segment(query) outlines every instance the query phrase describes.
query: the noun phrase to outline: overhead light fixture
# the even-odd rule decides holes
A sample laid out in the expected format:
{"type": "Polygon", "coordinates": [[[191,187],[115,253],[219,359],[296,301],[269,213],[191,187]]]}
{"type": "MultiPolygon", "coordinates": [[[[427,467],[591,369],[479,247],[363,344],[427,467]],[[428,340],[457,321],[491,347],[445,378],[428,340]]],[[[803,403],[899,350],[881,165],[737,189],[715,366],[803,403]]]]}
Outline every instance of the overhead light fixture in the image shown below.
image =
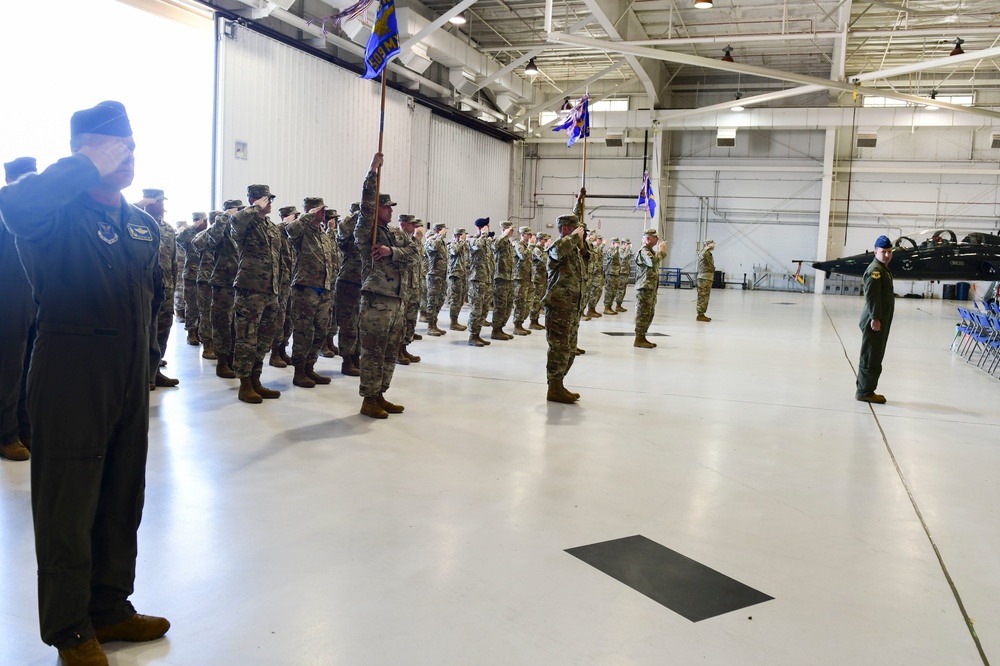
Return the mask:
{"type": "Polygon", "coordinates": [[[955,41],[955,48],[951,51],[950,56],[961,55],[965,53],[961,46],[964,42],[964,40],[958,37],[955,41]]]}
{"type": "Polygon", "coordinates": [[[535,62],[535,58],[533,57],[529,59],[529,60],[525,68],[525,73],[531,76],[537,75],[539,71],[535,62]]]}
{"type": "Polygon", "coordinates": [[[569,96],[564,97],[564,102],[561,108],[562,112],[563,111],[573,110],[574,106],[570,100],[569,96]]]}
{"type": "Polygon", "coordinates": [[[728,62],[731,63],[735,62],[731,54],[733,50],[732,46],[727,45],[723,50],[725,55],[720,59],[724,62],[728,62]]]}
{"type": "MultiPolygon", "coordinates": [[[[739,103],[730,109],[735,112],[741,112],[745,110],[743,103],[739,103]]],[[[738,102],[742,97],[742,92],[737,92],[735,98],[738,102]]]]}
{"type": "Polygon", "coordinates": [[[713,0],[695,0],[694,7],[700,9],[708,9],[713,7],[713,0]]]}
{"type": "Polygon", "coordinates": [[[466,23],[467,21],[464,11],[454,16],[449,19],[449,22],[455,25],[461,25],[466,23]]]}
{"type": "MultiPolygon", "coordinates": [[[[926,105],[926,109],[930,111],[938,110],[939,108],[938,106],[930,104],[926,105]]],[[[936,100],[937,96],[937,91],[933,90],[930,94],[930,100],[936,100]]]]}

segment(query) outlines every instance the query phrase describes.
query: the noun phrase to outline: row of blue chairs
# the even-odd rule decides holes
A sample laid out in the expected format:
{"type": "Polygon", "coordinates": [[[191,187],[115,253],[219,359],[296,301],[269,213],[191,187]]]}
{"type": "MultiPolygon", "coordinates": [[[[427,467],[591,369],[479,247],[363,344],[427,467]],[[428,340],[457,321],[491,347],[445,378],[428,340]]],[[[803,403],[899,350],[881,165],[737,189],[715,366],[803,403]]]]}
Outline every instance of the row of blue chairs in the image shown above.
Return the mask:
{"type": "Polygon", "coordinates": [[[970,364],[975,358],[977,366],[992,375],[1000,364],[1000,311],[996,311],[996,305],[991,302],[992,308],[971,310],[961,307],[957,308],[960,317],[952,347],[953,351],[963,356],[970,364]]]}

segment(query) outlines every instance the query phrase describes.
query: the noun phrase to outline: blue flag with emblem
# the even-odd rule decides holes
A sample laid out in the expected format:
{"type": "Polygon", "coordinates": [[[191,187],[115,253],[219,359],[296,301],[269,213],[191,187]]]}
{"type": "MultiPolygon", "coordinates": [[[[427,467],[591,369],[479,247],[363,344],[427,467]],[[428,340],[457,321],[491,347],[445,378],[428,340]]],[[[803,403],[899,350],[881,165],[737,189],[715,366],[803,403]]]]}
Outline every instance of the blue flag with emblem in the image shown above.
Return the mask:
{"type": "Polygon", "coordinates": [[[399,36],[393,0],[380,0],[376,20],[365,51],[365,57],[366,71],[362,78],[367,79],[374,79],[382,73],[388,62],[392,57],[400,53],[399,36]]]}
{"type": "Polygon", "coordinates": [[[589,104],[589,96],[586,95],[580,99],[560,125],[553,127],[553,131],[558,131],[565,130],[569,138],[567,143],[567,147],[571,147],[576,141],[583,137],[589,137],[590,133],[589,112],[588,108],[589,104]]]}
{"type": "Polygon", "coordinates": [[[641,209],[648,209],[650,218],[655,218],[656,202],[648,171],[643,173],[643,181],[636,205],[636,210],[641,209]]]}

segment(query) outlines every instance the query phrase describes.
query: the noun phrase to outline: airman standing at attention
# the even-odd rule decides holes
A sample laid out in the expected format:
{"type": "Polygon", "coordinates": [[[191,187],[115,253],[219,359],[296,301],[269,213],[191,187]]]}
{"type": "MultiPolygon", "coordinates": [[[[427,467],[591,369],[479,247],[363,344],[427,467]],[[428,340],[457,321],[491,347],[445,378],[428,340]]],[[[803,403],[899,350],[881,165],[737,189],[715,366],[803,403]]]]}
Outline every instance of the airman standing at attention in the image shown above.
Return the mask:
{"type": "Polygon", "coordinates": [[[616,305],[615,309],[620,313],[628,311],[622,305],[625,298],[632,265],[631,240],[627,238],[620,244],[620,268],[618,292],[616,296],[616,305]]]}
{"type": "MultiPolygon", "coordinates": [[[[185,252],[182,246],[178,243],[176,248],[177,266],[177,272],[175,276],[175,292],[174,310],[176,319],[180,323],[186,323],[185,309],[183,271],[186,260],[185,252]]],[[[178,234],[190,225],[186,220],[181,220],[176,223],[175,232],[175,242],[178,234]]]]}
{"type": "Polygon", "coordinates": [[[287,355],[287,346],[292,334],[292,321],[290,315],[292,273],[294,266],[294,258],[290,240],[285,232],[286,224],[298,217],[299,213],[295,207],[287,217],[282,217],[280,221],[275,225],[278,231],[280,252],[279,257],[280,270],[279,275],[277,303],[277,310],[275,316],[274,337],[268,348],[272,353],[268,364],[274,367],[285,368],[291,359],[287,355]]]}
{"type": "Polygon", "coordinates": [[[530,312],[534,297],[534,291],[532,279],[532,229],[527,226],[520,226],[519,231],[519,237],[513,243],[515,256],[514,275],[514,311],[513,318],[515,335],[525,336],[530,334],[530,330],[524,329],[523,324],[530,312]]]}
{"type": "Polygon", "coordinates": [[[404,408],[385,399],[384,394],[390,387],[403,334],[403,322],[404,274],[417,259],[417,248],[403,232],[389,227],[395,203],[389,194],[378,193],[377,174],[383,163],[383,153],[376,153],[364,182],[361,205],[354,232],[355,242],[362,261],[362,279],[359,329],[361,357],[359,394],[363,397],[360,413],[371,418],[386,419],[388,415],[401,413],[404,408]]]}
{"type": "Polygon", "coordinates": [[[593,244],[593,251],[589,265],[590,271],[590,292],[584,296],[588,302],[588,307],[587,314],[593,318],[602,316],[603,315],[595,310],[604,287],[604,254],[605,248],[603,239],[600,234],[595,234],[593,244]]]}
{"type": "Polygon", "coordinates": [[[211,319],[210,315],[212,295],[211,276],[214,270],[214,256],[208,248],[212,243],[212,239],[209,233],[210,226],[214,225],[220,215],[225,219],[225,214],[220,211],[210,211],[208,218],[208,227],[197,233],[191,244],[196,248],[199,259],[199,266],[196,279],[198,309],[200,317],[198,333],[203,345],[202,357],[209,360],[218,360],[215,352],[211,319]]]}
{"type": "Polygon", "coordinates": [[[235,300],[234,284],[238,268],[239,252],[232,235],[230,217],[245,208],[242,201],[238,199],[224,201],[222,215],[217,215],[215,222],[208,230],[209,240],[203,252],[212,254],[213,266],[209,281],[212,291],[212,300],[209,315],[212,321],[213,347],[217,357],[216,376],[229,379],[236,378],[233,368],[235,356],[235,343],[233,329],[233,319],[235,300]]]}
{"type": "Polygon", "coordinates": [[[326,208],[326,221],[324,227],[324,231],[331,241],[334,277],[332,279],[332,289],[331,296],[330,319],[326,336],[320,350],[320,355],[326,358],[333,358],[340,351],[333,340],[338,333],[338,327],[336,318],[334,296],[336,283],[340,270],[343,258],[340,248],[337,242],[337,232],[340,221],[340,216],[336,209],[326,208]]]}
{"type": "Polygon", "coordinates": [[[649,228],[644,233],[643,244],[636,256],[635,262],[638,268],[635,288],[637,301],[636,310],[634,347],[645,348],[655,348],[657,344],[647,341],[646,334],[654,316],[659,282],[659,264],[666,255],[666,242],[659,242],[657,229],[649,228]]]}
{"type": "Polygon", "coordinates": [[[614,300],[618,291],[619,285],[620,261],[620,239],[616,237],[611,239],[611,245],[605,248],[604,256],[603,269],[605,283],[604,288],[604,305],[603,314],[608,315],[617,315],[618,313],[614,306],[614,300]]]}
{"type": "Polygon", "coordinates": [[[198,303],[197,277],[200,264],[201,253],[194,244],[194,236],[208,227],[207,213],[195,211],[192,215],[192,224],[179,231],[177,235],[177,244],[183,250],[184,262],[182,271],[184,286],[184,309],[185,329],[187,333],[187,344],[198,347],[201,343],[199,335],[200,315],[198,303]]]}
{"type": "Polygon", "coordinates": [[[448,283],[448,268],[449,261],[448,246],[446,240],[446,224],[437,222],[433,227],[433,232],[425,242],[424,251],[427,268],[427,308],[428,334],[432,336],[443,336],[446,332],[438,327],[438,317],[444,304],[448,283]]]}
{"type": "Polygon", "coordinates": [[[468,290],[470,305],[470,311],[468,328],[470,337],[468,342],[470,346],[483,347],[492,343],[481,338],[480,332],[492,301],[492,286],[494,275],[494,269],[492,259],[492,240],[489,235],[490,218],[478,218],[474,223],[478,231],[478,235],[469,241],[470,256],[468,278],[468,290]]]}
{"type": "Polygon", "coordinates": [[[402,276],[404,289],[403,312],[404,323],[403,336],[398,355],[397,362],[402,365],[407,365],[411,363],[420,362],[421,358],[408,352],[407,346],[417,339],[423,339],[414,331],[420,309],[420,284],[426,280],[421,272],[422,259],[423,255],[422,236],[423,228],[415,216],[403,214],[399,216],[399,220],[402,233],[406,238],[410,239],[417,251],[417,259],[406,266],[402,276]]]}
{"type": "Polygon", "coordinates": [[[864,306],[859,324],[862,332],[862,340],[856,387],[856,400],[883,405],[886,401],[885,396],[875,393],[882,370],[882,365],[894,312],[894,302],[893,277],[888,268],[892,258],[893,249],[892,242],[884,234],[875,241],[874,258],[866,270],[863,279],[864,306]]]}
{"type": "Polygon", "coordinates": [[[543,299],[547,284],[547,268],[546,264],[547,258],[546,249],[550,236],[546,233],[537,233],[536,241],[532,249],[532,267],[533,297],[530,309],[530,322],[529,329],[536,330],[545,330],[545,326],[539,322],[543,299]]]}
{"type": "Polygon", "coordinates": [[[592,274],[592,270],[591,261],[594,256],[594,241],[596,237],[596,231],[588,231],[582,217],[580,222],[584,225],[583,244],[583,249],[581,255],[583,259],[584,268],[582,276],[582,291],[583,295],[582,300],[581,315],[582,321],[589,321],[593,318],[588,314],[589,297],[592,274]]]}
{"type": "MultiPolygon", "coordinates": [[[[174,292],[177,269],[177,256],[176,235],[172,226],[164,220],[164,202],[166,198],[162,189],[143,189],[143,199],[136,204],[157,221],[161,237],[159,252],[159,260],[165,294],[151,334],[156,341],[162,358],[165,352],[173,322],[174,292]]],[[[151,389],[158,387],[171,387],[179,385],[179,380],[164,375],[160,369],[161,361],[155,368],[151,368],[150,372],[153,379],[150,384],[151,389]]]]}
{"type": "Polygon", "coordinates": [[[295,370],[293,384],[300,387],[310,388],[331,383],[331,379],[316,373],[314,367],[329,329],[334,287],[337,274],[334,264],[334,241],[325,233],[326,212],[324,200],[318,197],[305,197],[302,207],[308,212],[285,224],[284,231],[290,239],[295,258],[295,271],[291,281],[291,299],[290,318],[293,324],[293,350],[291,358],[295,370]]]}
{"type": "MultiPolygon", "coordinates": [[[[547,248],[548,264],[547,290],[544,297],[546,336],[548,346],[546,372],[548,388],[547,401],[570,404],[579,400],[580,394],[568,391],[563,384],[564,378],[572,366],[577,355],[577,342],[583,298],[582,284],[584,265],[581,249],[585,231],[577,214],[559,216],[556,223],[561,236],[547,248]]],[[[581,189],[581,199],[585,192],[581,189]]],[[[581,208],[578,202],[577,211],[581,208]]]]}
{"type": "Polygon", "coordinates": [[[241,382],[238,399],[247,403],[258,404],[264,399],[280,398],[280,391],[264,387],[260,381],[265,355],[274,342],[281,274],[282,247],[278,229],[268,218],[274,198],[267,185],[255,184],[248,187],[247,195],[251,205],[230,217],[231,232],[239,250],[239,262],[235,282],[234,326],[236,342],[234,372],[241,382]]]}
{"type": "Polygon", "coordinates": [[[360,203],[354,201],[351,205],[349,215],[339,223],[336,233],[336,239],[342,255],[342,260],[335,288],[334,301],[334,311],[339,331],[339,350],[343,360],[341,373],[348,376],[360,376],[359,322],[361,294],[362,268],[362,261],[354,239],[354,231],[357,219],[360,214],[360,203]]]}
{"type": "Polygon", "coordinates": [[[697,313],[696,320],[702,322],[709,322],[712,320],[706,314],[715,275],[715,266],[712,251],[715,246],[714,240],[705,240],[703,246],[703,250],[698,259],[697,292],[697,313]]]}
{"type": "Polygon", "coordinates": [[[449,314],[451,319],[450,330],[459,331],[466,331],[467,327],[459,323],[458,319],[461,309],[465,302],[468,289],[468,241],[464,239],[467,231],[463,228],[457,228],[454,233],[453,240],[448,246],[448,265],[447,269],[449,314]]]}
{"type": "Polygon", "coordinates": [[[514,276],[515,256],[514,249],[511,239],[513,235],[513,223],[505,220],[500,223],[501,229],[500,235],[493,243],[493,253],[495,260],[494,287],[493,299],[494,307],[493,311],[491,339],[502,340],[510,340],[514,336],[502,330],[511,316],[514,296],[514,276]]]}
{"type": "MultiPolygon", "coordinates": [[[[17,252],[15,240],[0,220],[0,457],[17,462],[30,459],[31,430],[27,407],[27,376],[35,334],[35,309],[31,287],[17,252]]],[[[21,157],[4,164],[6,184],[13,183],[26,174],[35,173],[37,166],[35,158],[21,157]]],[[[159,369],[151,368],[151,374],[159,369]]]]}

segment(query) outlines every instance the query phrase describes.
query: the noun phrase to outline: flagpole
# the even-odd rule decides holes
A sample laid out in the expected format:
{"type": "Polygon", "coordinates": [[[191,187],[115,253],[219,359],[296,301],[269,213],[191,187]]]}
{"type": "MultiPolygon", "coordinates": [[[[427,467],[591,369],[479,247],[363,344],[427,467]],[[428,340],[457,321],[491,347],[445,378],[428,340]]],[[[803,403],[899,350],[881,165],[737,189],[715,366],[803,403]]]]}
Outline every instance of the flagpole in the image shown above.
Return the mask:
{"type": "MultiPolygon", "coordinates": [[[[384,125],[386,97],[386,85],[387,73],[383,68],[381,86],[381,100],[379,129],[378,150],[379,154],[383,152],[384,125]]],[[[377,243],[377,235],[379,212],[379,203],[381,191],[381,164],[376,173],[376,197],[375,201],[376,205],[375,222],[373,229],[372,247],[374,248],[377,243]]]]}

